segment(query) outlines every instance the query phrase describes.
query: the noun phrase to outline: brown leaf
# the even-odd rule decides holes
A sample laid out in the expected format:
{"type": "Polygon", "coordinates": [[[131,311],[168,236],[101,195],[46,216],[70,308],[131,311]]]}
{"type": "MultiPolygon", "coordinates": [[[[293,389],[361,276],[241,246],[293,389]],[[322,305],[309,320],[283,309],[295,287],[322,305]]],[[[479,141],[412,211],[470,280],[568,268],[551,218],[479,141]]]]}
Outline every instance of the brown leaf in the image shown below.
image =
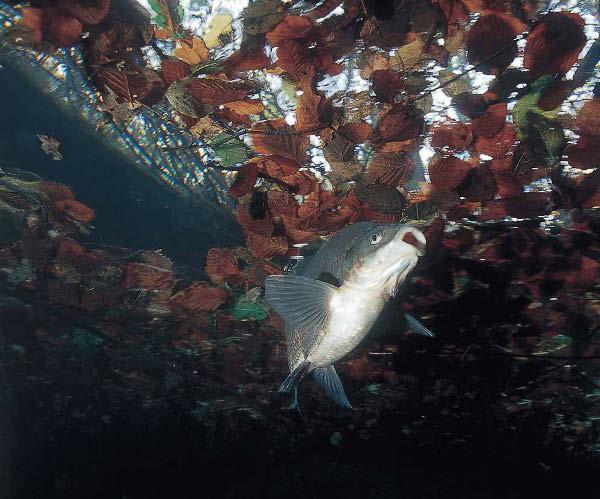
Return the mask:
{"type": "Polygon", "coordinates": [[[460,189],[460,193],[470,202],[477,201],[485,201],[493,198],[496,193],[497,189],[494,178],[488,166],[483,165],[472,169],[471,169],[465,179],[463,184],[460,189]]]}
{"type": "Polygon", "coordinates": [[[268,156],[255,158],[250,162],[256,165],[260,173],[276,179],[283,179],[295,175],[301,166],[294,160],[286,157],[274,155],[268,156]]]}
{"type": "Polygon", "coordinates": [[[174,275],[172,271],[153,266],[146,264],[135,262],[129,262],[126,267],[124,280],[122,284],[123,288],[132,289],[161,290],[170,290],[174,284],[174,275]]]}
{"type": "Polygon", "coordinates": [[[423,132],[424,121],[422,112],[415,108],[407,106],[403,104],[394,104],[379,120],[375,132],[377,142],[402,141],[418,137],[423,132]]]}
{"type": "Polygon", "coordinates": [[[473,162],[464,161],[453,156],[441,158],[429,165],[429,173],[432,185],[440,192],[451,190],[459,186],[464,180],[471,169],[475,166],[473,162]]]}
{"type": "Polygon", "coordinates": [[[513,172],[495,171],[493,173],[494,180],[498,190],[497,194],[501,198],[507,198],[519,196],[523,193],[523,187],[517,176],[513,172]]]}
{"type": "Polygon", "coordinates": [[[324,155],[331,167],[331,171],[329,175],[330,180],[335,184],[351,180],[361,173],[362,169],[361,165],[356,160],[354,154],[354,143],[342,135],[337,132],[323,149],[324,155]]]}
{"type": "Polygon", "coordinates": [[[432,134],[431,145],[436,148],[448,147],[454,151],[467,150],[473,139],[473,135],[471,125],[459,122],[457,123],[446,123],[433,129],[432,134]]]}
{"type": "Polygon", "coordinates": [[[97,24],[105,18],[109,11],[111,4],[111,0],[90,0],[84,1],[60,0],[56,3],[60,9],[68,13],[79,20],[83,24],[97,24]]]}
{"type": "Polygon", "coordinates": [[[65,238],[61,240],[57,249],[56,258],[60,261],[67,261],[76,260],[84,256],[86,252],[84,248],[78,243],[74,240],[70,238],[65,238]]]}
{"type": "Polygon", "coordinates": [[[577,133],[581,135],[589,135],[600,136],[600,98],[596,98],[586,102],[578,112],[575,124],[577,133]]]}
{"type": "Polygon", "coordinates": [[[201,37],[194,36],[191,40],[185,39],[178,40],[177,47],[173,51],[173,56],[182,61],[192,66],[199,64],[209,59],[209,52],[204,41],[201,37]]]}
{"type": "Polygon", "coordinates": [[[397,94],[401,92],[404,88],[404,81],[402,76],[399,72],[390,70],[376,70],[371,75],[372,89],[381,102],[392,102],[397,94]]]}
{"type": "Polygon", "coordinates": [[[546,74],[557,74],[564,75],[575,63],[587,40],[584,31],[585,20],[578,14],[566,12],[551,12],[544,17],[531,31],[528,36],[524,54],[524,67],[530,70],[530,76],[532,80],[546,74]]]}
{"type": "Polygon", "coordinates": [[[370,139],[372,131],[371,127],[368,123],[361,121],[362,122],[346,124],[338,129],[339,134],[347,138],[356,144],[360,144],[365,142],[370,139]]]}
{"type": "Polygon", "coordinates": [[[318,110],[318,106],[324,98],[321,96],[315,93],[309,88],[305,88],[297,100],[296,115],[296,129],[300,131],[305,130],[311,130],[319,127],[320,123],[318,110]]]}
{"type": "Polygon", "coordinates": [[[410,179],[414,168],[414,164],[408,155],[403,153],[385,153],[377,152],[368,164],[368,170],[367,177],[371,183],[379,183],[391,187],[395,187],[400,186],[410,179]]]}
{"type": "Polygon", "coordinates": [[[63,214],[74,220],[86,223],[91,222],[95,217],[95,211],[82,203],[75,200],[67,199],[58,201],[55,201],[53,205],[53,210],[58,213],[63,214]]]}
{"type": "Polygon", "coordinates": [[[405,199],[400,192],[396,189],[383,184],[366,184],[359,182],[356,186],[354,192],[358,198],[368,204],[374,210],[382,213],[391,214],[400,214],[407,203],[405,199]]]}
{"type": "Polygon", "coordinates": [[[483,72],[490,74],[497,74],[505,70],[517,55],[517,48],[514,38],[527,29],[526,25],[514,17],[498,12],[489,11],[481,14],[477,21],[467,33],[466,46],[468,53],[468,61],[474,65],[480,64],[479,69],[483,72]]]}
{"type": "Polygon", "coordinates": [[[257,46],[255,47],[242,48],[238,51],[233,53],[225,62],[223,66],[225,72],[228,76],[232,76],[238,73],[253,70],[265,69],[271,62],[264,52],[262,46],[257,46]]]}
{"type": "Polygon", "coordinates": [[[600,136],[596,135],[581,135],[575,144],[570,144],[565,148],[565,153],[571,166],[582,169],[600,168],[600,136]]]}
{"type": "Polygon", "coordinates": [[[487,110],[487,103],[485,97],[479,94],[472,94],[468,92],[464,92],[456,95],[452,98],[452,104],[459,112],[472,119],[479,117],[487,110]]]}
{"type": "Polygon", "coordinates": [[[79,41],[83,29],[83,25],[78,19],[58,8],[54,7],[46,7],[43,11],[43,21],[45,36],[50,43],[57,47],[69,47],[75,44],[79,41]]]}
{"type": "Polygon", "coordinates": [[[238,285],[241,281],[241,277],[242,273],[238,266],[238,258],[229,249],[223,248],[211,248],[208,252],[206,262],[205,271],[212,283],[219,284],[227,283],[233,285],[238,285]]]}
{"type": "Polygon", "coordinates": [[[224,104],[224,107],[234,112],[239,114],[252,115],[256,115],[261,113],[264,109],[264,105],[261,99],[253,99],[247,98],[240,101],[235,101],[224,104]]]}
{"type": "Polygon", "coordinates": [[[574,89],[574,85],[572,81],[568,81],[556,80],[547,87],[537,104],[542,110],[548,111],[553,110],[560,106],[567,96],[571,94],[574,89]]]}
{"type": "Polygon", "coordinates": [[[187,313],[210,312],[215,310],[221,306],[227,299],[227,293],[224,289],[207,287],[201,283],[195,283],[178,292],[169,298],[169,307],[176,313],[187,313]]]}
{"type": "Polygon", "coordinates": [[[190,75],[191,71],[190,66],[186,63],[182,61],[178,60],[172,60],[168,59],[161,62],[161,70],[163,79],[166,85],[170,85],[174,82],[182,79],[190,75]]]}
{"type": "Polygon", "coordinates": [[[282,40],[302,39],[306,37],[312,28],[312,24],[310,20],[304,17],[292,15],[288,15],[270,32],[266,36],[269,43],[273,46],[278,46],[282,40]]]}
{"type": "Polygon", "coordinates": [[[32,35],[33,42],[37,45],[41,44],[43,40],[43,10],[39,8],[31,7],[25,7],[22,11],[22,21],[23,25],[31,31],[32,35]]]}
{"type": "Polygon", "coordinates": [[[306,152],[309,142],[308,136],[298,133],[295,127],[287,125],[283,119],[274,120],[255,123],[252,128],[252,136],[256,152],[261,154],[281,156],[292,159],[302,164],[307,160],[306,152]]]}
{"type": "Polygon", "coordinates": [[[490,138],[488,138],[481,136],[476,139],[474,143],[474,148],[478,153],[487,155],[495,159],[504,157],[516,142],[516,137],[512,123],[507,122],[500,131],[490,138]]]}
{"type": "Polygon", "coordinates": [[[312,66],[308,50],[304,45],[292,40],[282,40],[277,49],[277,55],[278,59],[274,64],[286,72],[290,77],[296,81],[309,81],[316,73],[314,67],[312,66]]]}
{"type": "Polygon", "coordinates": [[[243,229],[245,234],[255,233],[262,236],[269,237],[273,232],[274,226],[273,219],[269,212],[266,212],[262,218],[255,218],[251,215],[249,203],[239,203],[236,212],[238,222],[243,229]]]}
{"type": "Polygon", "coordinates": [[[41,191],[46,194],[46,195],[50,201],[70,200],[74,200],[74,195],[70,188],[62,184],[46,181],[41,181],[37,183],[37,188],[41,191]]]}
{"type": "Polygon", "coordinates": [[[339,74],[344,70],[344,66],[341,64],[336,64],[330,49],[326,47],[317,46],[310,48],[309,53],[312,64],[318,72],[334,76],[339,74]]]}
{"type": "Polygon", "coordinates": [[[243,165],[237,173],[234,183],[229,188],[230,194],[236,197],[241,197],[249,193],[255,185],[257,178],[257,168],[255,164],[249,163],[244,165],[243,165]]]}
{"type": "Polygon", "coordinates": [[[506,103],[500,103],[488,107],[483,114],[472,120],[472,129],[474,137],[492,137],[496,134],[503,128],[506,121],[507,111],[507,107],[506,103]]]}
{"type": "Polygon", "coordinates": [[[196,78],[187,84],[187,88],[193,97],[199,102],[203,104],[214,105],[221,105],[227,103],[244,99],[249,89],[241,84],[236,82],[232,82],[216,78],[208,77],[206,78],[196,78]]]}

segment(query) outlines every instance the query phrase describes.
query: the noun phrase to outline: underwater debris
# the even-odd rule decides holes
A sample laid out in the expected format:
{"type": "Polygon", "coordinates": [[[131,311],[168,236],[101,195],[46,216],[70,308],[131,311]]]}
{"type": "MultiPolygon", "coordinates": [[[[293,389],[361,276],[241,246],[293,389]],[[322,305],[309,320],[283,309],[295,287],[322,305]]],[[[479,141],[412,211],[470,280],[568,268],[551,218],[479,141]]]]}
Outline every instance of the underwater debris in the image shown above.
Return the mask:
{"type": "Polygon", "coordinates": [[[54,160],[62,160],[62,155],[59,149],[61,145],[57,138],[42,134],[38,134],[37,136],[40,142],[40,145],[43,152],[54,160]]]}

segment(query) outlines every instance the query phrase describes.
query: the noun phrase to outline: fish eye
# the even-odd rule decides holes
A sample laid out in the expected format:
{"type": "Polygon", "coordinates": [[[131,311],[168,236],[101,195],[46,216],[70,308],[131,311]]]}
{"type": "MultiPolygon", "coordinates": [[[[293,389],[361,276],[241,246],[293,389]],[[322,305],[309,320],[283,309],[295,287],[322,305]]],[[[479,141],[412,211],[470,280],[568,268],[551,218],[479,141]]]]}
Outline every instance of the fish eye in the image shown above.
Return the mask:
{"type": "Polygon", "coordinates": [[[374,233],[370,238],[370,244],[374,245],[380,242],[382,238],[381,234],[374,233]]]}

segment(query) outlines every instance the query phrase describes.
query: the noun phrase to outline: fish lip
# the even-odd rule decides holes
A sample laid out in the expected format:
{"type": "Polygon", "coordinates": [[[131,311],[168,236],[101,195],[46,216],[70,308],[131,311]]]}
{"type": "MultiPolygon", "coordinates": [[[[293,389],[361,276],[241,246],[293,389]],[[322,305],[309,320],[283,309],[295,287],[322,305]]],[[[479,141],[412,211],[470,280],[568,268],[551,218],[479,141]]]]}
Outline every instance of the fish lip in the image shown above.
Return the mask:
{"type": "Polygon", "coordinates": [[[393,240],[401,240],[407,244],[414,247],[416,250],[416,255],[420,257],[424,256],[426,251],[426,239],[423,233],[419,230],[413,227],[407,227],[405,226],[399,230],[393,240]],[[410,233],[417,240],[417,245],[404,241],[404,236],[410,233]]]}

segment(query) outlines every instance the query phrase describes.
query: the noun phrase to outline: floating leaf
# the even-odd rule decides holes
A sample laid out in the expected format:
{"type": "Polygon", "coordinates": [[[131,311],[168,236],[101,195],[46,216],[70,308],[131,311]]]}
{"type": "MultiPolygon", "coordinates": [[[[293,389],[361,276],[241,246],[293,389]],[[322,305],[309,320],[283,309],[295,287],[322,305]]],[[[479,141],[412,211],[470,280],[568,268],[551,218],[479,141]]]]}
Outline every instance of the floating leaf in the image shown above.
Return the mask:
{"type": "Polygon", "coordinates": [[[469,172],[474,166],[473,162],[468,162],[452,156],[440,158],[429,165],[429,173],[432,185],[441,192],[450,190],[459,186],[464,180],[469,172]]]}
{"type": "Polygon", "coordinates": [[[418,137],[422,132],[424,124],[423,114],[415,108],[407,106],[403,104],[395,104],[379,119],[375,132],[375,137],[379,142],[402,141],[418,137]]]}
{"type": "Polygon", "coordinates": [[[208,312],[213,311],[220,307],[227,299],[228,294],[223,288],[214,288],[208,287],[201,283],[195,283],[178,292],[169,298],[169,306],[176,312],[196,313],[201,312],[208,312]]]}
{"type": "Polygon", "coordinates": [[[436,148],[442,148],[446,147],[457,151],[467,149],[473,140],[473,133],[470,125],[461,123],[447,123],[433,129],[432,134],[431,145],[436,148]]]}
{"type": "Polygon", "coordinates": [[[242,100],[246,97],[248,89],[242,85],[236,82],[232,82],[216,78],[208,77],[206,78],[197,78],[187,82],[187,88],[193,97],[199,102],[203,104],[216,105],[221,105],[230,102],[242,100]]]}
{"type": "Polygon", "coordinates": [[[192,66],[208,60],[209,56],[208,49],[203,39],[196,36],[191,39],[191,43],[185,39],[177,41],[177,46],[173,51],[173,56],[182,61],[192,66]]]}
{"type": "Polygon", "coordinates": [[[376,70],[371,74],[372,88],[378,98],[383,102],[389,102],[394,100],[394,97],[404,89],[404,80],[401,74],[397,71],[385,70],[376,70]]]}
{"type": "Polygon", "coordinates": [[[249,193],[255,185],[257,178],[257,168],[255,164],[249,163],[250,164],[243,165],[237,173],[234,182],[229,189],[230,194],[236,197],[242,197],[249,193]]]}
{"type": "Polygon", "coordinates": [[[292,40],[282,40],[277,49],[277,55],[278,59],[275,64],[286,72],[292,78],[296,81],[310,81],[315,74],[315,70],[312,65],[308,50],[304,45],[292,40]]]}
{"type": "Polygon", "coordinates": [[[469,63],[475,65],[479,64],[479,69],[485,73],[496,74],[506,69],[517,54],[517,47],[514,40],[517,35],[527,29],[526,25],[514,17],[498,12],[484,12],[479,17],[477,21],[468,32],[466,42],[469,63]]]}
{"type": "Polygon", "coordinates": [[[211,281],[216,284],[221,284],[225,283],[232,284],[239,284],[241,281],[241,271],[238,266],[238,258],[233,254],[231,250],[224,248],[211,248],[208,252],[206,262],[205,271],[211,281]]]}
{"type": "Polygon", "coordinates": [[[305,38],[312,28],[312,24],[309,19],[300,16],[288,15],[278,24],[273,31],[267,33],[266,38],[272,46],[278,46],[282,40],[299,40],[305,38]]]}
{"type": "Polygon", "coordinates": [[[249,4],[244,10],[242,14],[244,21],[244,31],[251,35],[260,35],[268,32],[280,22],[284,16],[282,5],[276,0],[259,0],[249,4]]]}
{"type": "Polygon", "coordinates": [[[380,183],[390,187],[395,187],[403,185],[411,176],[414,167],[414,163],[407,154],[401,152],[391,153],[387,153],[377,152],[368,164],[368,178],[371,183],[380,183]]]}
{"type": "Polygon", "coordinates": [[[233,136],[223,133],[214,136],[207,144],[212,147],[221,165],[227,167],[241,163],[247,160],[249,156],[249,151],[243,141],[233,136]]]}
{"type": "Polygon", "coordinates": [[[258,153],[270,155],[277,155],[292,159],[301,164],[307,159],[306,152],[309,142],[308,136],[297,132],[295,127],[287,125],[283,119],[279,120],[275,120],[260,122],[253,125],[253,131],[252,136],[255,148],[258,153]]]}
{"type": "Polygon", "coordinates": [[[72,199],[65,199],[54,202],[53,207],[56,212],[63,214],[72,219],[80,222],[89,223],[95,218],[95,211],[80,202],[72,199]]]}
{"type": "Polygon", "coordinates": [[[219,47],[222,45],[221,40],[224,36],[227,37],[232,31],[232,26],[233,18],[227,14],[218,14],[211,18],[205,32],[202,36],[207,48],[211,49],[219,47]]]}
{"type": "Polygon", "coordinates": [[[524,56],[524,67],[530,70],[531,78],[535,79],[542,75],[566,74],[575,63],[586,42],[586,37],[584,33],[584,27],[585,23],[582,17],[578,14],[566,12],[551,12],[544,17],[532,30],[528,36],[524,56]]]}

